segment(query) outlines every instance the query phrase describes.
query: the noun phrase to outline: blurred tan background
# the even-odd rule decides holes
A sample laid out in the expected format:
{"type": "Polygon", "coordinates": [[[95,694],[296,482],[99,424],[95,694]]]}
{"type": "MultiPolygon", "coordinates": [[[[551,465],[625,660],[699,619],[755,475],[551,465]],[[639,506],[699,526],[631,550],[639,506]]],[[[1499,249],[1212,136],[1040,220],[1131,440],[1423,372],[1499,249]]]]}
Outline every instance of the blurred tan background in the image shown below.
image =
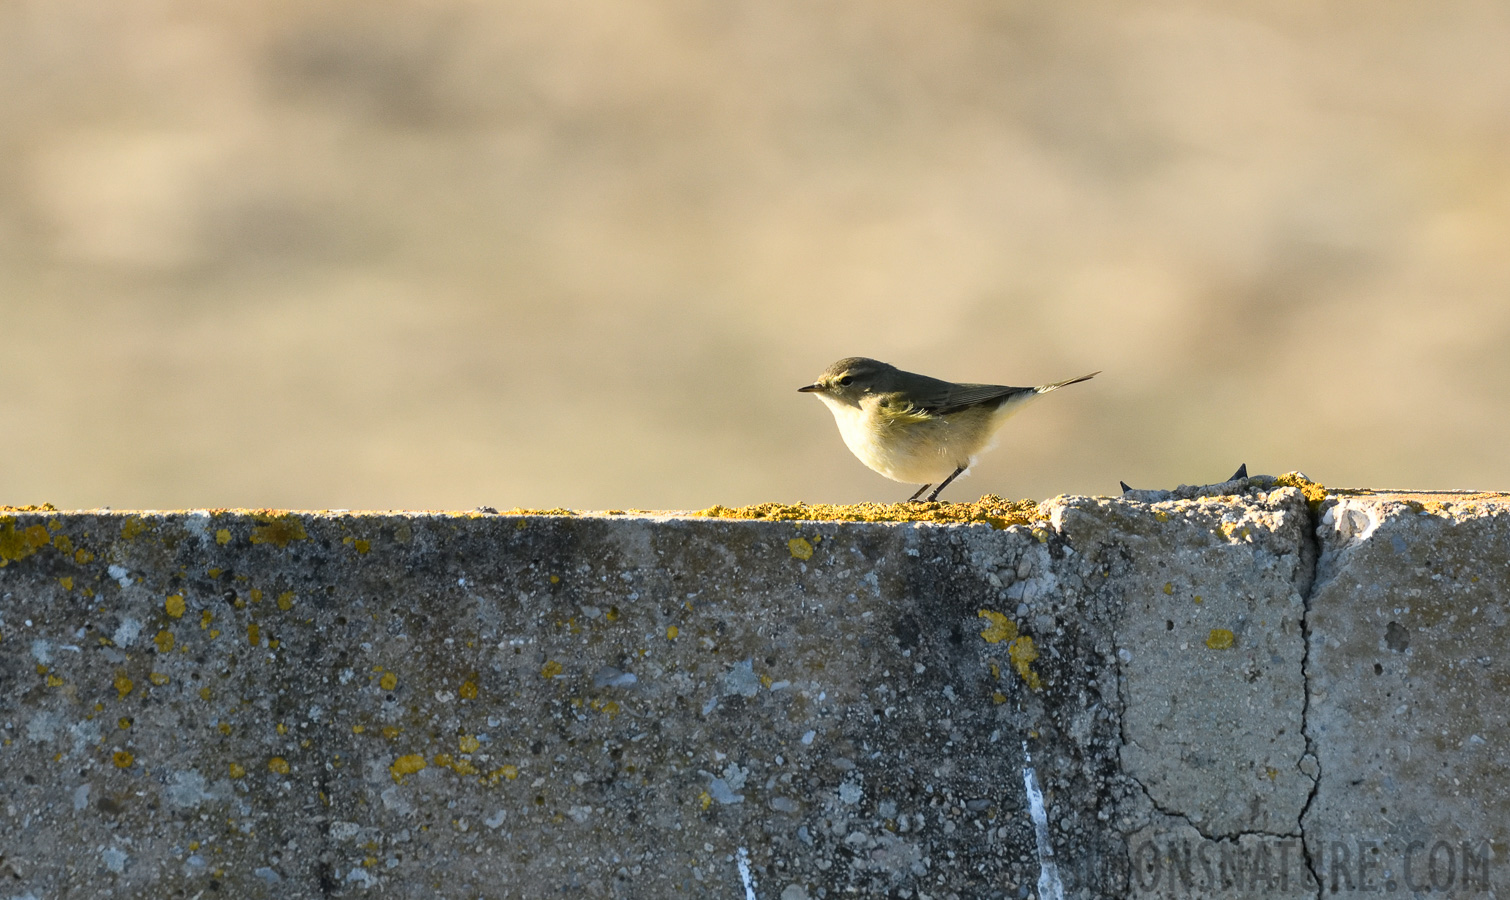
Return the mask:
{"type": "Polygon", "coordinates": [[[1438,2],[1009,2],[1005,0],[696,0],[237,2],[150,0],[0,0],[0,503],[162,508],[192,506],[685,508],[775,500],[902,500],[914,490],[866,471],[845,449],[824,406],[795,392],[839,356],[867,355],[950,379],[1031,384],[1105,370],[1022,413],[978,469],[945,497],[1043,496],[1222,480],[1244,461],[1256,473],[1299,469],[1329,485],[1510,489],[1510,7],[1500,0],[1438,2]]]}

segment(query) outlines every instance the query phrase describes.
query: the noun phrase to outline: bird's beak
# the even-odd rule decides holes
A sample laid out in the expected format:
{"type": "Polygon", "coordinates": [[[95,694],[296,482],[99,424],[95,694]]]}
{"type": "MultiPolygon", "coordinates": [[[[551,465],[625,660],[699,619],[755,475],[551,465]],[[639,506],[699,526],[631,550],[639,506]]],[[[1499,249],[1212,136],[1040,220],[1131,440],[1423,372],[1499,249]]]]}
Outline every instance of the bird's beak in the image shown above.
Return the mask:
{"type": "Polygon", "coordinates": [[[818,392],[824,390],[823,386],[817,383],[798,388],[798,392],[818,392]]]}

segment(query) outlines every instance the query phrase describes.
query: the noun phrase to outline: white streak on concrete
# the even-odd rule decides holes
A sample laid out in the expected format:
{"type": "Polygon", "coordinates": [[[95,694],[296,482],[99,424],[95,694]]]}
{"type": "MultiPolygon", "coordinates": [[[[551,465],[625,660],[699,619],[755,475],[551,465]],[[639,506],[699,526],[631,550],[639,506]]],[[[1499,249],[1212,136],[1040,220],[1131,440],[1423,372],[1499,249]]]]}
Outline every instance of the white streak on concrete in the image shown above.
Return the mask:
{"type": "Polygon", "coordinates": [[[744,888],[746,900],[758,900],[754,889],[755,883],[751,872],[747,848],[738,847],[737,864],[744,888]]]}
{"type": "Polygon", "coordinates": [[[1064,900],[1064,893],[1050,841],[1047,814],[1043,795],[1037,782],[1035,769],[1031,765],[1031,756],[1025,740],[1023,746],[1026,765],[1024,769],[1024,782],[1032,819],[1035,827],[1037,848],[1041,869],[1037,893],[1039,900],[1064,900]]]}

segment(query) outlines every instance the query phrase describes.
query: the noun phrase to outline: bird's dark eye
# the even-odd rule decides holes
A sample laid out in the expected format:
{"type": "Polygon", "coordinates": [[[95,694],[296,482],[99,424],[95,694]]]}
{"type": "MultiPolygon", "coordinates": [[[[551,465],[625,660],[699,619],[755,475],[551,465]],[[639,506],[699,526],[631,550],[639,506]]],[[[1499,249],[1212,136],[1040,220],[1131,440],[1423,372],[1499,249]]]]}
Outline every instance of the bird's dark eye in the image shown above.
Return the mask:
{"type": "Polygon", "coordinates": [[[853,380],[852,376],[846,375],[838,379],[837,383],[842,386],[847,386],[852,383],[853,380]]]}

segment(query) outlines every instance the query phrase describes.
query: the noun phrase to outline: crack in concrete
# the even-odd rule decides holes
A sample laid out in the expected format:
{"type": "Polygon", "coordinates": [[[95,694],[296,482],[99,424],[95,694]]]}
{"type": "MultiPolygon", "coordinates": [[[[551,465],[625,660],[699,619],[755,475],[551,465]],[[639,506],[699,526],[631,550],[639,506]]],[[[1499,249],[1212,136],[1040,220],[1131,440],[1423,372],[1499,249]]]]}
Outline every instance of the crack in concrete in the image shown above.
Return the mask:
{"type": "Polygon", "coordinates": [[[1322,771],[1315,740],[1310,727],[1311,698],[1312,692],[1310,665],[1312,638],[1310,617],[1313,596],[1320,579],[1322,547],[1318,532],[1321,525],[1320,511],[1306,502],[1307,521],[1301,550],[1303,567],[1309,556],[1309,577],[1300,593],[1302,600],[1301,630],[1303,641],[1301,664],[1303,695],[1301,714],[1302,735],[1305,739],[1306,754],[1313,762],[1317,773],[1313,777],[1301,769],[1301,773],[1311,780],[1311,787],[1297,819],[1297,825],[1301,841],[1302,857],[1315,885],[1318,900],[1323,896],[1323,883],[1305,834],[1305,820],[1318,794],[1322,771]]]}
{"type": "Polygon", "coordinates": [[[1244,830],[1229,834],[1218,834],[1210,833],[1200,827],[1185,814],[1165,807],[1156,800],[1141,781],[1134,776],[1128,775],[1129,780],[1135,783],[1157,813],[1183,824],[1196,832],[1202,839],[1210,842],[1235,841],[1248,837],[1284,839],[1289,838],[1299,838],[1303,840],[1303,833],[1298,829],[1293,832],[1269,832],[1257,830],[1244,830]]]}
{"type": "MultiPolygon", "coordinates": [[[[1301,856],[1316,888],[1317,899],[1324,897],[1323,883],[1314,857],[1306,840],[1304,820],[1318,794],[1321,775],[1320,763],[1310,725],[1311,691],[1310,670],[1311,636],[1310,617],[1312,598],[1320,579],[1321,543],[1318,533],[1321,523],[1321,513],[1303,500],[1306,522],[1302,529],[1297,570],[1296,589],[1302,600],[1301,630],[1302,638],[1301,674],[1302,684],[1301,730],[1305,741],[1305,754],[1295,765],[1312,784],[1297,818],[1294,832],[1241,831],[1231,835],[1214,835],[1195,824],[1186,814],[1164,807],[1138,777],[1124,770],[1122,774],[1135,785],[1156,812],[1193,830],[1205,841],[1238,841],[1244,837],[1282,839],[1299,838],[1301,847],[1301,856]],[[1307,756],[1315,763],[1316,775],[1310,775],[1301,766],[1307,756]]],[[[1122,679],[1118,678],[1118,695],[1122,708],[1119,712],[1119,733],[1123,746],[1138,746],[1126,733],[1126,710],[1128,702],[1122,679]]]]}

